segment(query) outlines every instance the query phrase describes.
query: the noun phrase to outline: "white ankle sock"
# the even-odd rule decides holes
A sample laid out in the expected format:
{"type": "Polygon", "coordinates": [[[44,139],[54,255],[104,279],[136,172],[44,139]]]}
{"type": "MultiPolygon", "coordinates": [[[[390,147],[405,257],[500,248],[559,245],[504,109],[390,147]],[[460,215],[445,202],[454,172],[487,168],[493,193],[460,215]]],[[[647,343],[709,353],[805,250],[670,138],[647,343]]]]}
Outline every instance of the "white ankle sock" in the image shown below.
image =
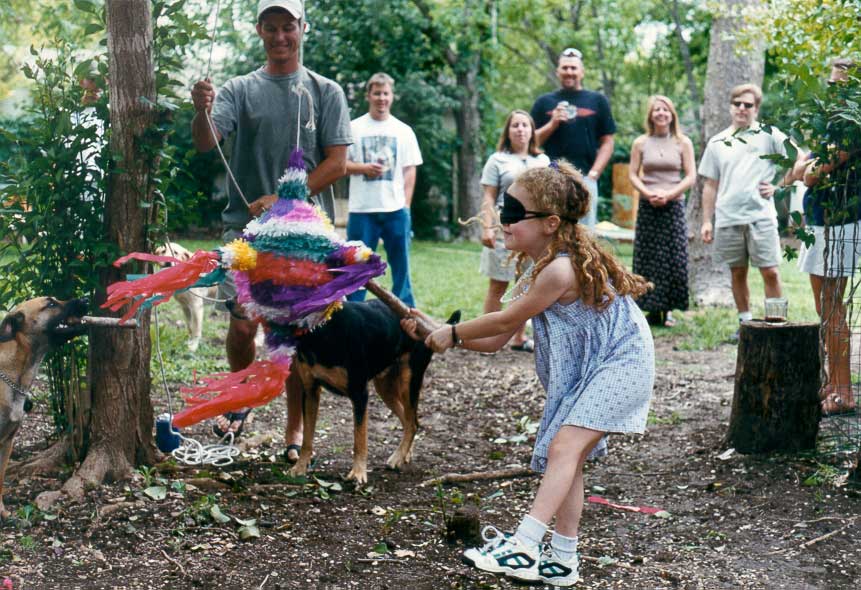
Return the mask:
{"type": "Polygon", "coordinates": [[[566,537],[554,531],[551,538],[551,547],[560,560],[566,561],[570,561],[576,553],[578,542],[578,537],[566,537]]]}
{"type": "Polygon", "coordinates": [[[752,312],[748,311],[744,311],[746,312],[739,312],[738,314],[739,322],[749,321],[753,319],[753,317],[752,312]]]}
{"type": "Polygon", "coordinates": [[[515,536],[521,543],[530,547],[537,547],[542,541],[547,529],[547,525],[528,515],[525,515],[515,532],[515,536]]]}

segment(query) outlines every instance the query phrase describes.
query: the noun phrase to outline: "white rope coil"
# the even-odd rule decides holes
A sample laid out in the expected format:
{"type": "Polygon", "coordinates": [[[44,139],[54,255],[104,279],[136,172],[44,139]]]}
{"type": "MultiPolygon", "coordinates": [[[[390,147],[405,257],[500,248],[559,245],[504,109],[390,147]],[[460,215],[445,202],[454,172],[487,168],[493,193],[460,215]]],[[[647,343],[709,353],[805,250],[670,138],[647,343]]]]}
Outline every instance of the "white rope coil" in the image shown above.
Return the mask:
{"type": "Polygon", "coordinates": [[[224,466],[232,464],[235,457],[239,455],[240,449],[233,445],[233,433],[229,432],[218,443],[205,445],[196,440],[173,431],[178,434],[182,442],[181,446],[173,450],[171,454],[178,461],[187,465],[203,465],[224,466]],[[228,444],[222,444],[225,440],[228,444]]]}

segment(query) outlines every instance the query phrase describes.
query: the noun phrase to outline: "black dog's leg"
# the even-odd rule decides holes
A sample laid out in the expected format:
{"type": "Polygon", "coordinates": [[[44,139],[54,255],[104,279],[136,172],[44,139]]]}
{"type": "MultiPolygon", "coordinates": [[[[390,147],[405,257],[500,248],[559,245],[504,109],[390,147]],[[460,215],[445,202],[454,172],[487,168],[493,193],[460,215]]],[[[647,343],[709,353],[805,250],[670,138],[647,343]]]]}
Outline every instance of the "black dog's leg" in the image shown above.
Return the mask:
{"type": "Polygon", "coordinates": [[[368,395],[367,380],[358,385],[350,384],[349,396],[353,404],[354,424],[354,443],[353,466],[346,478],[356,480],[357,485],[364,485],[367,481],[368,432],[367,425],[367,419],[368,395]]]}
{"type": "Polygon", "coordinates": [[[313,457],[313,439],[315,431],[318,414],[321,391],[321,386],[317,383],[310,380],[302,379],[303,415],[303,440],[299,457],[295,465],[289,470],[289,474],[293,476],[301,476],[305,475],[313,457]]]}

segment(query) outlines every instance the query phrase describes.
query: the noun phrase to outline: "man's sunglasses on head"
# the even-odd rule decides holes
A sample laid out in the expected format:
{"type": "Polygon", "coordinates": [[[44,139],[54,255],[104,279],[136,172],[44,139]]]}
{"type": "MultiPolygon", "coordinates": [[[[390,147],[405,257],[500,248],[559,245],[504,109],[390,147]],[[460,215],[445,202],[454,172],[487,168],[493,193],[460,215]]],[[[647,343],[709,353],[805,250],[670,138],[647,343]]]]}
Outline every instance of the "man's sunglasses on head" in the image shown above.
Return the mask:
{"type": "Polygon", "coordinates": [[[754,108],[755,104],[755,103],[751,102],[741,101],[732,101],[732,103],[731,104],[737,108],[741,108],[743,105],[746,109],[750,109],[754,108]]]}
{"type": "Polygon", "coordinates": [[[566,48],[561,52],[560,57],[565,57],[569,58],[571,57],[578,58],[582,59],[582,53],[578,49],[572,48],[566,48]]]}

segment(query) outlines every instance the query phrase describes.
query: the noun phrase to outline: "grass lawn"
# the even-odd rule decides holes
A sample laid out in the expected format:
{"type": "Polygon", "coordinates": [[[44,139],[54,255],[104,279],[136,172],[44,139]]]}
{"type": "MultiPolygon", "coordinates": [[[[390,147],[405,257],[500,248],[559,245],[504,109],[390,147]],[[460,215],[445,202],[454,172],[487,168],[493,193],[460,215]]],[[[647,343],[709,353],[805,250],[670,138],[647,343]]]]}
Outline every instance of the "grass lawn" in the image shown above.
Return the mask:
{"type": "MultiPolygon", "coordinates": [[[[478,273],[481,246],[475,243],[465,242],[448,243],[423,241],[414,241],[411,250],[411,270],[414,291],[419,307],[436,318],[446,318],[456,309],[462,309],[464,320],[480,315],[487,286],[487,279],[478,273]]],[[[713,349],[728,339],[737,328],[737,319],[732,300],[728,297],[725,307],[695,308],[675,315],[678,321],[676,327],[671,330],[661,327],[653,329],[656,338],[678,333],[686,337],[679,342],[678,347],[692,350],[713,349]]],[[[817,321],[808,275],[797,270],[795,261],[784,260],[781,265],[781,276],[785,295],[789,301],[789,316],[792,321],[817,321]]],[[[763,317],[763,287],[761,278],[756,269],[752,269],[749,275],[752,309],[754,317],[763,317]]],[[[632,244],[608,243],[607,247],[618,256],[630,267],[632,256],[632,244]]],[[[191,250],[211,249],[221,244],[219,240],[178,240],[191,250]]],[[[378,281],[385,286],[391,287],[389,274],[378,281]]],[[[380,254],[386,255],[381,247],[380,254]]]]}
{"type": "MultiPolygon", "coordinates": [[[[480,315],[487,286],[487,279],[478,273],[481,245],[468,242],[448,243],[421,241],[414,241],[411,250],[411,274],[418,307],[437,318],[446,318],[456,309],[462,309],[464,320],[480,315]]],[[[653,330],[656,337],[678,334],[686,336],[679,344],[681,348],[694,350],[713,349],[728,339],[737,328],[737,317],[732,300],[729,296],[725,307],[696,308],[677,314],[677,326],[671,330],[660,327],[653,330]]],[[[789,301],[789,316],[792,321],[817,321],[808,275],[797,270],[795,261],[784,260],[780,266],[785,295],[789,301]]],[[[762,280],[757,270],[752,268],[749,277],[753,317],[762,317],[764,296],[762,280]]],[[[607,247],[623,260],[630,269],[632,259],[632,244],[608,243],[607,247]]],[[[180,240],[189,249],[212,248],[220,244],[216,241],[202,241],[180,240]]],[[[390,274],[378,279],[385,287],[391,287],[390,274]]],[[[380,254],[384,257],[385,251],[380,247],[380,254]]]]}

